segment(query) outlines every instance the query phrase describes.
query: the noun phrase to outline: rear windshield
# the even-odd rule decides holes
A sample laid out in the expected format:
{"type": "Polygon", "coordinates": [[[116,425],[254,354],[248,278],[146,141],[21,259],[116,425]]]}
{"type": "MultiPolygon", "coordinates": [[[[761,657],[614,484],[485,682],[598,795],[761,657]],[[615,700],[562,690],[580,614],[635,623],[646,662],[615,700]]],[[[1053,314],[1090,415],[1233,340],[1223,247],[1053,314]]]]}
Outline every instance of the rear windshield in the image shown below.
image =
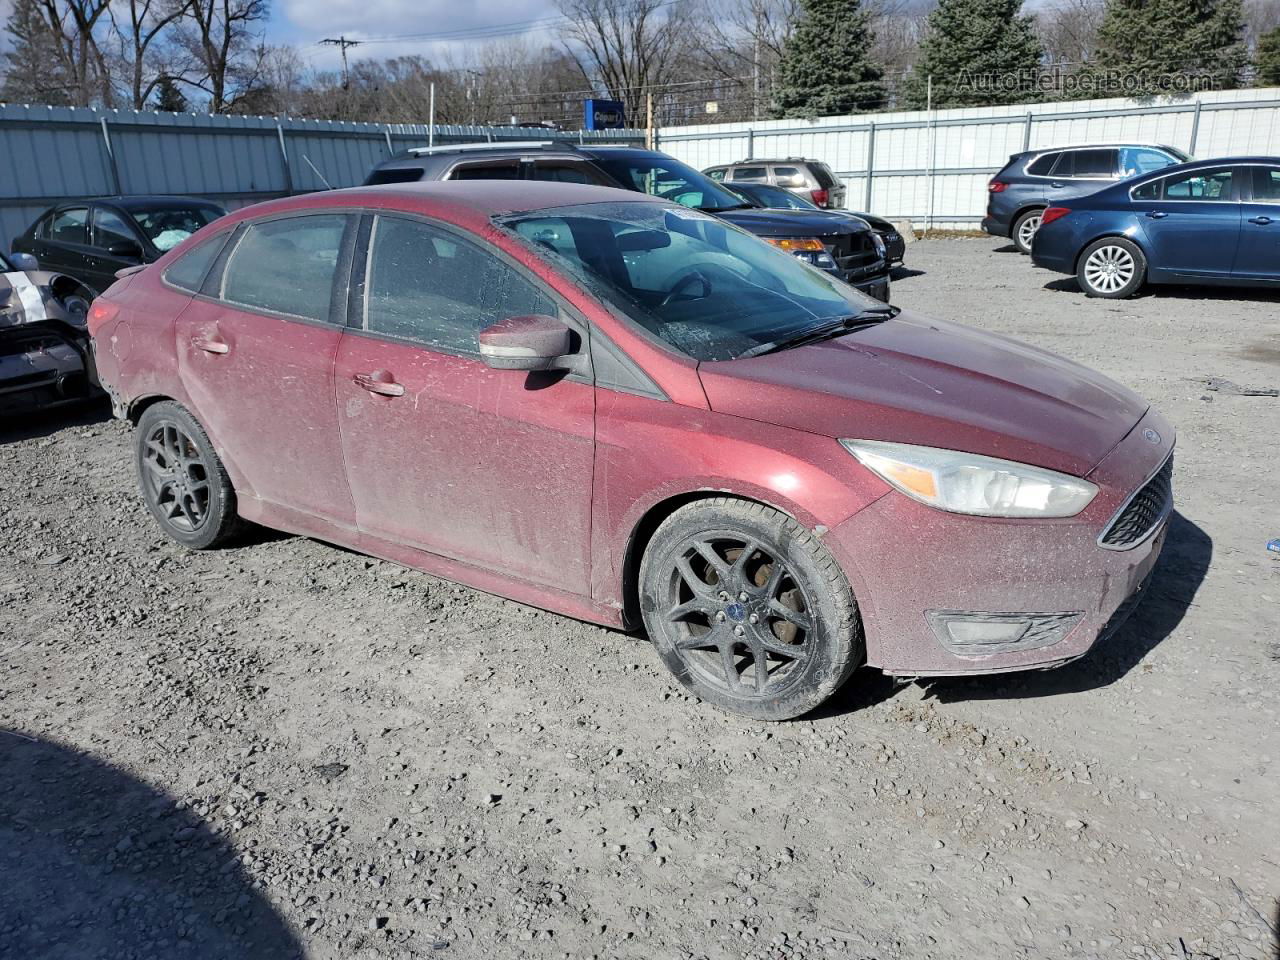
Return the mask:
{"type": "Polygon", "coordinates": [[[808,166],[818,183],[822,188],[829,189],[837,185],[837,181],[831,169],[824,163],[810,163],[808,166]]]}
{"type": "Polygon", "coordinates": [[[422,168],[414,168],[392,168],[373,171],[366,181],[365,185],[374,185],[393,184],[417,182],[421,180],[424,172],[422,168]]]}

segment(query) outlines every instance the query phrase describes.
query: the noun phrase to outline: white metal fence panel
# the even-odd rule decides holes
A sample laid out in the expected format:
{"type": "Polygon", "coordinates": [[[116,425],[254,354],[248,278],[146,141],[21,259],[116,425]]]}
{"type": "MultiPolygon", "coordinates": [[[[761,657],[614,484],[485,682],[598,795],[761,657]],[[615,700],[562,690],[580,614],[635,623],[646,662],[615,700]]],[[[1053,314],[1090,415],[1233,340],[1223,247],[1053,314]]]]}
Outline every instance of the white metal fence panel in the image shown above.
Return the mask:
{"type": "Polygon", "coordinates": [[[754,158],[801,156],[826,161],[848,185],[847,207],[896,218],[910,218],[920,226],[947,229],[975,229],[985,210],[987,181],[1015,154],[1025,149],[1087,143],[1136,141],[1169,144],[1201,157],[1236,155],[1280,155],[1280,87],[1204,93],[1183,99],[1145,102],[1117,99],[819,118],[811,121],[780,120],[664,128],[658,131],[658,147],[700,168],[754,158]]]}

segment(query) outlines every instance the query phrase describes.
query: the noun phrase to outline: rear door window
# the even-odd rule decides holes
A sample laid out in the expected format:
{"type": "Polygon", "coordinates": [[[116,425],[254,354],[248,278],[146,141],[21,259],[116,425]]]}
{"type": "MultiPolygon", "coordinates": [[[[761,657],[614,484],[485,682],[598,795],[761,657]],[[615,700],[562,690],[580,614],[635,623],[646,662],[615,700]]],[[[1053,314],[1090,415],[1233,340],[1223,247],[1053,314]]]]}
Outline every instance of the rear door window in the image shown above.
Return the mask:
{"type": "Polygon", "coordinates": [[[1101,179],[1115,177],[1116,171],[1117,151],[1112,149],[1075,150],[1073,177],[1080,178],[1101,179]]]}
{"type": "Polygon", "coordinates": [[[1280,203],[1280,168],[1270,167],[1253,167],[1253,198],[1254,202],[1275,203],[1280,203]]]}
{"type": "Polygon", "coordinates": [[[409,339],[448,351],[475,355],[478,351],[477,334],[483,328],[505,317],[535,314],[558,315],[557,305],[511,265],[467,240],[422,221],[392,216],[378,216],[374,223],[367,260],[364,330],[409,339]]]}
{"type": "Polygon", "coordinates": [[[740,166],[733,169],[732,179],[736,181],[756,181],[763,182],[767,181],[768,177],[767,169],[763,166],[740,166]]]}
{"type": "Polygon", "coordinates": [[[606,185],[603,179],[591,171],[588,165],[582,162],[570,162],[538,161],[533,165],[532,180],[572,183],[592,185],[606,185]]]}
{"type": "Polygon", "coordinates": [[[1231,201],[1233,197],[1233,168],[1219,168],[1208,170],[1200,170],[1171,176],[1163,180],[1163,199],[1168,200],[1219,202],[1231,201]]]}
{"type": "Polygon", "coordinates": [[[104,249],[114,244],[129,242],[140,244],[136,233],[119,214],[109,208],[97,207],[94,212],[93,221],[93,246],[104,249]]]}
{"type": "Polygon", "coordinates": [[[88,207],[76,207],[57,211],[52,218],[50,223],[49,238],[52,242],[86,245],[88,241],[88,207]]]}
{"type": "Polygon", "coordinates": [[[319,321],[330,321],[334,277],[348,219],[345,215],[317,214],[271,220],[250,225],[230,255],[222,279],[222,299],[249,308],[319,321]]]}
{"type": "Polygon", "coordinates": [[[1043,176],[1048,176],[1053,168],[1057,160],[1061,157],[1061,153],[1055,152],[1048,153],[1034,159],[1026,168],[1025,172],[1030,175],[1043,176]]]}

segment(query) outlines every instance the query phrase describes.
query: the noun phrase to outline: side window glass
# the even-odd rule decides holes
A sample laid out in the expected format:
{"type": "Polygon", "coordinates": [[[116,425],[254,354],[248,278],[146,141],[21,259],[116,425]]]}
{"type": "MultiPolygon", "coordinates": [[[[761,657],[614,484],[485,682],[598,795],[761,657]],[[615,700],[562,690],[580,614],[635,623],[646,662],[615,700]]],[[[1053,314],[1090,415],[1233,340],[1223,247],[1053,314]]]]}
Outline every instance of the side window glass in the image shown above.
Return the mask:
{"type": "Polygon", "coordinates": [[[1254,178],[1253,197],[1255,201],[1264,202],[1280,202],[1280,168],[1262,167],[1253,167],[1253,174],[1254,178]]]}
{"type": "Polygon", "coordinates": [[[87,228],[88,212],[87,207],[64,209],[54,214],[51,222],[49,239],[55,242],[78,244],[88,244],[87,228]]]}
{"type": "Polygon", "coordinates": [[[1055,163],[1061,154],[1057,153],[1050,153],[1041,156],[1033,160],[1026,168],[1026,173],[1030,175],[1043,176],[1048,176],[1055,163]]]}
{"type": "Polygon", "coordinates": [[[721,182],[724,181],[726,172],[725,168],[714,168],[707,171],[706,170],[708,177],[717,182],[721,182]]]}
{"type": "Polygon", "coordinates": [[[1163,180],[1154,180],[1132,189],[1131,195],[1134,200],[1153,201],[1160,199],[1160,192],[1163,180]]]}
{"type": "Polygon", "coordinates": [[[367,264],[365,329],[414,340],[455,352],[477,354],[477,333],[497,320],[510,316],[559,313],[555,303],[514,268],[468,241],[420,221],[380,215],[374,223],[367,264]]]}
{"type": "Polygon", "coordinates": [[[40,220],[34,232],[34,236],[39,239],[48,240],[52,238],[52,226],[54,219],[53,215],[49,215],[40,220]]]}
{"type": "Polygon", "coordinates": [[[761,166],[753,167],[738,167],[734,169],[732,179],[736,181],[767,181],[767,172],[765,167],[761,166]]]}
{"type": "Polygon", "coordinates": [[[1164,180],[1164,199],[1177,200],[1228,201],[1232,199],[1232,169],[1219,169],[1172,176],[1164,180]]]}
{"type": "Polygon", "coordinates": [[[541,181],[547,181],[599,185],[600,181],[589,174],[586,170],[584,164],[566,164],[556,165],[539,162],[534,166],[533,179],[541,181]]]}
{"type": "Polygon", "coordinates": [[[1121,177],[1127,177],[1139,175],[1155,171],[1179,162],[1164,152],[1148,148],[1136,147],[1121,148],[1119,155],[1119,168],[1121,177]]]}
{"type": "Polygon", "coordinates": [[[1074,176],[1074,165],[1075,151],[1065,151],[1059,155],[1051,171],[1050,175],[1054,177],[1063,178],[1074,176]]]}
{"type": "Polygon", "coordinates": [[[94,212],[93,223],[93,246],[104,249],[114,244],[126,242],[138,243],[136,233],[115,211],[102,207],[97,207],[94,212]]]}
{"type": "Polygon", "coordinates": [[[518,161],[505,162],[507,163],[466,165],[454,168],[450,175],[449,179],[456,180],[505,180],[522,179],[518,161]]]}
{"type": "Polygon", "coordinates": [[[773,170],[775,177],[775,181],[779,186],[786,187],[801,187],[805,186],[806,182],[804,175],[798,168],[791,166],[774,166],[773,170]]]}
{"type": "Polygon", "coordinates": [[[347,219],[344,215],[314,215],[267,221],[250,225],[229,257],[222,281],[222,298],[233,304],[320,321],[329,321],[333,281],[347,219]]]}
{"type": "Polygon", "coordinates": [[[1115,176],[1116,162],[1116,151],[1108,149],[1075,151],[1073,176],[1077,178],[1110,178],[1115,176]]]}
{"type": "Polygon", "coordinates": [[[227,237],[226,233],[200,244],[194,249],[184,254],[165,270],[164,277],[170,284],[193,293],[199,291],[207,273],[221,249],[227,237]]]}

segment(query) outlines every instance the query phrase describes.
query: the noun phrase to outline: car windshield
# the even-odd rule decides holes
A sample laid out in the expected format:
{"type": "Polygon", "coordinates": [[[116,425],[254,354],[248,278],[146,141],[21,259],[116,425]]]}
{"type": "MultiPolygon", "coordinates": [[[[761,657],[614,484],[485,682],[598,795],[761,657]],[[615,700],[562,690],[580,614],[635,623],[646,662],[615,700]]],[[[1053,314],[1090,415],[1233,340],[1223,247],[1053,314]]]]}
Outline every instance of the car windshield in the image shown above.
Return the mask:
{"type": "Polygon", "coordinates": [[[596,296],[659,339],[698,361],[725,360],[758,354],[840,320],[884,309],[884,305],[825,273],[717,218],[671,205],[648,202],[617,202],[566,206],[511,215],[497,221],[579,279],[596,296]]]}
{"type": "Polygon", "coordinates": [[[820,209],[807,200],[787,190],[773,186],[732,182],[727,182],[726,186],[753,203],[766,208],[781,209],[817,210],[820,209]]]}
{"type": "Polygon", "coordinates": [[[199,229],[222,216],[224,212],[218,207],[192,204],[161,207],[149,207],[129,210],[130,214],[152,244],[162,252],[170,250],[199,229]]]}
{"type": "Polygon", "coordinates": [[[710,211],[722,211],[750,206],[738,196],[716,183],[711,178],[673,158],[662,155],[642,155],[612,154],[603,151],[593,158],[594,162],[625,187],[690,207],[710,211]]]}

